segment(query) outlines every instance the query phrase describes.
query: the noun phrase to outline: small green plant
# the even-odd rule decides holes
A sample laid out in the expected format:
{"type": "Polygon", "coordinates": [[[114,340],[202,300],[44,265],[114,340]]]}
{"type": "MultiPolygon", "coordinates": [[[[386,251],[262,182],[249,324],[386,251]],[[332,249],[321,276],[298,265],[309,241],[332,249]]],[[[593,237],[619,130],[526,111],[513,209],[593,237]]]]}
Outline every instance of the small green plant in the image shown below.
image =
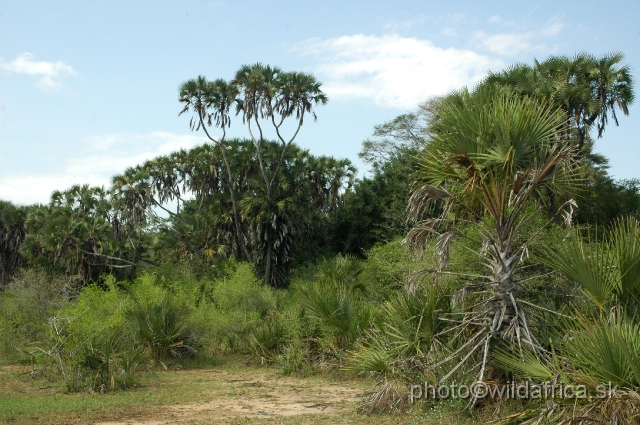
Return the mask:
{"type": "MultiPolygon", "coordinates": [[[[80,378],[79,381],[88,384],[87,388],[93,391],[103,391],[130,387],[136,383],[135,377],[139,367],[146,363],[150,358],[148,350],[138,342],[129,329],[125,327],[118,327],[108,330],[105,334],[94,335],[82,346],[75,364],[75,378],[80,378]]],[[[70,390],[77,390],[78,381],[74,379],[69,381],[67,385],[70,390]]]]}
{"type": "Polygon", "coordinates": [[[290,344],[285,345],[277,359],[278,363],[279,363],[281,372],[286,375],[291,375],[304,376],[309,373],[310,369],[307,359],[309,354],[307,348],[300,339],[294,339],[290,344]]]}
{"type": "Polygon", "coordinates": [[[264,322],[250,331],[246,339],[246,343],[248,352],[257,357],[270,361],[276,356],[285,340],[285,331],[278,316],[269,316],[264,322]]]}
{"type": "Polygon", "coordinates": [[[139,340],[149,348],[155,360],[160,361],[173,357],[180,357],[193,355],[197,353],[198,342],[189,329],[187,321],[188,310],[177,305],[167,298],[159,302],[150,305],[136,304],[127,311],[126,316],[132,323],[135,334],[139,340]]]}

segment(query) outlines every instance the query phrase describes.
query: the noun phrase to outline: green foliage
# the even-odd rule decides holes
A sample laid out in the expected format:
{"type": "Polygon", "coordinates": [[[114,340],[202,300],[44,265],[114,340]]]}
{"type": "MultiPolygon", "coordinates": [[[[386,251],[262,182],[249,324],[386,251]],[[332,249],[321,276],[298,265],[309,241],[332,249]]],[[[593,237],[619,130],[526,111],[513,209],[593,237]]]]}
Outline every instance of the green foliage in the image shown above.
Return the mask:
{"type": "Polygon", "coordinates": [[[250,265],[246,263],[238,263],[236,267],[227,278],[221,279],[215,283],[212,294],[213,302],[218,310],[227,313],[237,312],[246,316],[250,316],[255,314],[260,318],[264,318],[268,312],[275,304],[276,299],[274,291],[267,287],[263,287],[258,279],[254,276],[250,265]]]}
{"type": "Polygon", "coordinates": [[[449,302],[447,298],[438,295],[436,289],[428,288],[420,291],[416,294],[401,292],[384,305],[382,318],[378,323],[378,327],[382,333],[388,340],[393,350],[403,357],[426,356],[431,350],[435,335],[443,329],[444,322],[438,319],[448,311],[449,302]]]}
{"type": "Polygon", "coordinates": [[[278,316],[268,316],[265,320],[250,331],[246,339],[247,349],[253,355],[263,359],[272,360],[278,353],[285,339],[285,331],[278,316]]]}
{"type": "Polygon", "coordinates": [[[20,266],[24,264],[24,259],[20,253],[20,249],[26,236],[25,225],[25,218],[29,207],[19,207],[5,201],[0,201],[0,290],[8,283],[11,276],[17,271],[20,266]]]}
{"type": "Polygon", "coordinates": [[[499,73],[491,73],[482,84],[489,86],[507,87],[517,94],[533,98],[542,104],[546,103],[563,112],[572,131],[566,133],[565,137],[582,149],[594,124],[597,124],[598,137],[602,137],[610,116],[618,126],[616,110],[628,116],[628,106],[634,102],[634,88],[629,66],[622,64],[625,55],[617,51],[598,57],[585,53],[580,53],[571,58],[566,56],[551,56],[543,61],[535,61],[534,65],[516,64],[499,73]]]}
{"type": "Polygon", "coordinates": [[[68,301],[74,293],[71,289],[68,280],[61,276],[49,275],[42,271],[32,269],[23,271],[15,275],[4,291],[0,292],[0,334],[4,337],[0,338],[0,352],[3,361],[25,361],[29,359],[29,354],[33,344],[41,343],[49,339],[49,328],[48,319],[56,314],[68,301]]]}
{"type": "Polygon", "coordinates": [[[332,258],[323,260],[317,265],[316,280],[318,284],[327,288],[344,288],[348,291],[352,292],[357,289],[364,290],[365,288],[361,281],[360,276],[363,270],[362,262],[353,257],[338,256],[332,258]]]}
{"type": "Polygon", "coordinates": [[[568,358],[576,375],[574,382],[584,380],[593,384],[606,384],[610,382],[614,385],[634,389],[640,387],[640,324],[614,317],[608,320],[601,320],[593,322],[581,321],[576,333],[571,339],[563,343],[561,353],[568,358]]]}
{"type": "Polygon", "coordinates": [[[376,329],[369,332],[362,347],[355,351],[351,359],[353,368],[361,372],[384,372],[391,376],[402,377],[406,370],[397,364],[414,359],[424,359],[428,357],[436,345],[436,337],[444,328],[445,323],[441,319],[445,313],[450,312],[450,303],[449,298],[444,296],[433,286],[426,286],[421,288],[414,294],[404,291],[400,291],[384,304],[380,313],[376,318],[376,329]]]}
{"type": "Polygon", "coordinates": [[[86,389],[93,391],[102,391],[128,387],[135,384],[135,375],[139,367],[149,361],[149,354],[137,339],[125,317],[127,298],[118,290],[113,277],[108,277],[105,282],[106,289],[93,285],[86,286],[74,301],[66,304],[57,315],[49,318],[50,336],[48,340],[39,342],[36,352],[47,356],[52,363],[57,366],[69,390],[74,391],[86,389]]]}
{"type": "Polygon", "coordinates": [[[407,245],[403,244],[399,237],[388,243],[376,245],[367,252],[367,259],[361,263],[363,269],[362,280],[366,281],[369,289],[367,295],[380,302],[384,301],[397,290],[404,290],[414,273],[423,268],[434,269],[435,265],[431,246],[425,247],[422,257],[411,251],[407,245]]]}
{"type": "Polygon", "coordinates": [[[211,281],[209,290],[208,301],[204,302],[192,311],[190,320],[198,334],[202,336],[202,342],[212,353],[229,351],[233,352],[242,350],[250,332],[267,317],[270,311],[274,309],[278,301],[277,296],[272,288],[262,285],[253,273],[251,265],[244,263],[238,263],[230,269],[225,277],[211,281]]]}
{"type": "Polygon", "coordinates": [[[316,280],[306,285],[302,292],[306,308],[309,310],[309,314],[327,328],[328,334],[332,336],[336,347],[342,349],[348,349],[354,344],[364,329],[370,325],[371,309],[362,299],[359,293],[366,292],[366,287],[361,284],[359,277],[362,271],[359,261],[353,258],[339,256],[332,259],[325,259],[318,266],[316,280]]]}
{"type": "Polygon", "coordinates": [[[338,348],[349,348],[356,340],[361,330],[362,318],[358,309],[354,295],[350,292],[346,290],[331,290],[320,285],[316,284],[307,289],[305,295],[307,299],[307,306],[312,316],[319,320],[331,330],[335,335],[335,343],[338,348]]]}
{"type": "Polygon", "coordinates": [[[127,388],[136,384],[136,374],[141,366],[145,365],[149,361],[150,355],[146,347],[140,343],[129,327],[125,325],[107,328],[102,333],[88,335],[81,345],[75,347],[76,352],[62,352],[58,354],[61,360],[68,355],[74,356],[67,360],[70,367],[65,374],[67,388],[71,391],[86,389],[93,391],[101,391],[127,388]]]}
{"type": "Polygon", "coordinates": [[[578,233],[574,232],[570,238],[557,242],[555,248],[547,252],[546,259],[547,264],[570,279],[578,283],[595,304],[603,311],[613,306],[630,307],[633,302],[637,305],[637,296],[640,285],[640,225],[636,219],[618,220],[610,229],[605,240],[601,242],[586,240],[578,233]]]}
{"type": "Polygon", "coordinates": [[[548,382],[557,379],[565,385],[584,385],[591,397],[579,399],[572,398],[564,399],[559,394],[553,405],[541,406],[534,400],[527,412],[520,415],[522,419],[531,418],[526,423],[539,423],[542,419],[551,420],[555,423],[564,423],[577,417],[584,421],[599,423],[636,424],[635,419],[640,411],[640,400],[638,393],[640,384],[640,325],[620,315],[613,315],[593,320],[581,319],[565,321],[564,326],[566,337],[557,340],[551,361],[545,362],[528,352],[518,354],[503,352],[496,353],[495,360],[498,365],[521,376],[541,380],[548,382]]]}
{"type": "Polygon", "coordinates": [[[114,273],[120,277],[130,277],[136,267],[145,267],[135,263],[140,255],[141,246],[147,243],[146,235],[141,230],[139,226],[123,226],[117,213],[112,206],[109,192],[102,187],[90,187],[86,185],[75,185],[64,191],[55,191],[48,206],[31,207],[25,221],[26,238],[19,250],[29,264],[42,266],[56,273],[65,273],[74,277],[79,286],[99,281],[103,274],[114,273]]]}
{"type": "Polygon", "coordinates": [[[602,170],[589,178],[585,189],[577,200],[579,208],[576,217],[576,222],[583,225],[596,225],[604,229],[613,224],[615,220],[624,217],[633,217],[640,220],[640,182],[636,179],[629,180],[615,181],[602,170]]]}
{"type": "Polygon", "coordinates": [[[377,166],[371,177],[366,177],[356,182],[352,190],[345,193],[334,216],[329,221],[329,242],[334,252],[339,252],[345,254],[353,254],[364,257],[367,250],[371,249],[376,244],[389,242],[398,237],[405,234],[408,229],[406,208],[410,194],[410,188],[417,164],[416,157],[418,150],[414,148],[403,148],[396,149],[383,163],[377,166]]]}
{"type": "Polygon", "coordinates": [[[186,355],[194,355],[197,351],[197,341],[191,333],[187,323],[188,309],[177,305],[172,300],[167,298],[156,304],[145,304],[137,303],[126,312],[126,317],[136,325],[135,331],[138,339],[149,347],[155,359],[161,361],[171,357],[182,357],[186,355]]]}
{"type": "Polygon", "coordinates": [[[309,353],[307,348],[300,339],[296,339],[291,342],[282,348],[281,352],[277,358],[277,361],[280,366],[280,369],[283,374],[288,375],[295,374],[293,375],[303,376],[309,373],[310,369],[308,361],[309,353]]]}

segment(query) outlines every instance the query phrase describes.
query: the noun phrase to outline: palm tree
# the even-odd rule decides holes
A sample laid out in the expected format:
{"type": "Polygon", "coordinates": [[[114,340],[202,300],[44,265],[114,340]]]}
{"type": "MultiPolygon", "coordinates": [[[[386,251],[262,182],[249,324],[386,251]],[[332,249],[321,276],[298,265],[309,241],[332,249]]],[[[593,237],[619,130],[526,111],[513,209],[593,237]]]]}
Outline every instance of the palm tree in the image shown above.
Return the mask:
{"type": "MultiPolygon", "coordinates": [[[[238,87],[241,97],[237,101],[236,112],[241,114],[256,148],[257,157],[265,187],[265,207],[267,211],[276,208],[273,203],[273,188],[289,148],[297,136],[304,122],[305,114],[311,114],[315,118],[314,106],[327,104],[328,99],[320,89],[321,85],[313,75],[296,72],[282,72],[279,68],[266,66],[259,63],[251,66],[245,65],[239,69],[232,83],[238,87]],[[262,119],[271,124],[282,146],[280,156],[267,165],[264,160],[261,145],[265,139],[262,119]],[[295,116],[297,123],[291,138],[285,139],[281,131],[286,119],[295,116]]],[[[271,284],[272,279],[272,255],[275,243],[268,243],[265,247],[264,259],[265,264],[264,283],[271,284]]],[[[265,240],[273,239],[265,235],[265,240]]]]}
{"type": "Polygon", "coordinates": [[[28,207],[20,207],[6,201],[0,201],[0,288],[7,284],[10,278],[24,263],[24,259],[20,253],[20,249],[22,246],[26,235],[25,222],[28,207]]]}
{"type": "Polygon", "coordinates": [[[597,121],[598,137],[601,137],[606,125],[608,121],[607,115],[610,115],[618,126],[618,121],[616,113],[617,108],[625,115],[629,115],[628,106],[632,104],[634,99],[633,80],[631,76],[629,66],[620,64],[624,58],[622,53],[616,52],[602,57],[594,61],[594,65],[590,71],[589,80],[593,94],[599,105],[598,113],[590,115],[587,120],[590,124],[597,121]]]}
{"type": "MultiPolygon", "coordinates": [[[[533,98],[515,97],[504,91],[484,86],[472,93],[466,90],[447,96],[432,120],[429,130],[429,141],[419,159],[418,180],[410,201],[411,212],[418,215],[434,202],[444,203],[440,217],[420,222],[406,237],[405,242],[424,244],[428,237],[436,235],[443,259],[446,259],[447,246],[455,235],[450,224],[469,222],[478,227],[483,248],[479,253],[488,272],[464,288],[485,298],[453,328],[461,328],[474,324],[472,336],[454,353],[434,367],[460,356],[466,349],[470,352],[442,379],[447,379],[477,350],[482,348],[483,353],[478,376],[482,380],[492,341],[525,344],[541,356],[544,350],[531,332],[527,318],[527,309],[532,307],[518,296],[523,281],[517,275],[522,271],[518,266],[527,243],[517,245],[516,240],[521,227],[533,216],[526,210],[535,198],[540,208],[549,190],[561,196],[570,197],[580,182],[580,169],[573,163],[576,149],[561,142],[559,135],[566,124],[563,113],[549,106],[543,108],[533,98]]],[[[569,200],[561,209],[574,204],[569,200]]]]}
{"type": "Polygon", "coordinates": [[[613,53],[597,58],[587,53],[581,53],[571,58],[564,56],[552,56],[541,62],[535,61],[533,66],[517,64],[500,73],[490,73],[484,84],[511,88],[521,95],[535,97],[541,103],[552,104],[564,112],[568,126],[565,138],[572,141],[581,149],[585,143],[592,125],[597,122],[598,137],[601,137],[608,121],[610,115],[618,126],[616,108],[628,116],[628,107],[634,100],[633,82],[629,67],[621,64],[624,57],[621,53],[613,53]]]}
{"type": "MultiPolygon", "coordinates": [[[[228,83],[223,80],[210,82],[201,76],[196,79],[185,82],[180,89],[180,101],[186,105],[180,114],[190,111],[195,112],[191,122],[191,128],[196,130],[203,129],[210,140],[220,147],[225,163],[229,189],[233,205],[237,237],[242,246],[245,257],[248,261],[255,263],[242,235],[240,212],[236,195],[235,180],[225,146],[226,127],[231,124],[230,109],[232,104],[236,104],[236,115],[241,115],[254,144],[260,172],[264,185],[265,211],[274,211],[278,206],[272,205],[274,187],[285,161],[287,151],[297,136],[307,114],[311,114],[315,119],[314,106],[326,104],[327,98],[320,88],[321,84],[310,74],[295,72],[284,72],[278,68],[259,64],[245,65],[238,70],[233,81],[228,83]],[[265,141],[265,126],[272,128],[282,146],[279,156],[266,163],[262,146],[265,141]],[[295,117],[296,125],[291,137],[287,138],[283,135],[283,125],[290,117],[295,117]],[[222,130],[222,137],[218,139],[212,137],[207,128],[214,125],[222,130]]],[[[265,261],[264,283],[272,284],[272,255],[275,243],[266,243],[264,255],[258,256],[265,261]]],[[[280,240],[266,235],[264,240],[280,240]]]]}
{"type": "Polygon", "coordinates": [[[209,83],[204,76],[200,76],[196,79],[189,80],[181,85],[179,92],[180,100],[185,106],[179,115],[193,110],[194,115],[190,122],[191,129],[196,131],[202,128],[209,140],[219,147],[224,161],[227,180],[227,186],[231,198],[236,235],[236,239],[246,260],[253,263],[253,257],[247,246],[242,228],[236,192],[236,180],[233,175],[225,144],[226,134],[226,128],[231,125],[230,112],[231,105],[236,101],[238,93],[237,87],[221,79],[209,83]],[[222,130],[222,136],[218,138],[213,138],[206,128],[214,124],[222,130]]]}

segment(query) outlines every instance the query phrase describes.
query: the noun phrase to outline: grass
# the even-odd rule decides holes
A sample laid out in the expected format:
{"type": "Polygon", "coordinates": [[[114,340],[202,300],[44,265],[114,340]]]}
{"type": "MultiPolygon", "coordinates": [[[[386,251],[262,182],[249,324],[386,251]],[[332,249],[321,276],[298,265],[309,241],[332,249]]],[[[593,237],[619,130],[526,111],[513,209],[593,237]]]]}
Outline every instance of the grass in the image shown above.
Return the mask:
{"type": "Polygon", "coordinates": [[[42,378],[32,378],[25,366],[0,366],[0,424],[51,424],[122,423],[154,421],[158,423],[217,424],[351,424],[355,423],[376,425],[399,424],[462,424],[472,422],[456,409],[445,406],[428,410],[420,416],[412,415],[401,416],[381,415],[364,416],[358,413],[358,396],[373,386],[371,381],[353,377],[317,375],[301,378],[278,376],[278,369],[247,365],[242,358],[236,357],[213,365],[209,362],[184,362],[181,369],[146,373],[141,377],[139,386],[130,390],[105,393],[66,393],[60,383],[42,378]]]}

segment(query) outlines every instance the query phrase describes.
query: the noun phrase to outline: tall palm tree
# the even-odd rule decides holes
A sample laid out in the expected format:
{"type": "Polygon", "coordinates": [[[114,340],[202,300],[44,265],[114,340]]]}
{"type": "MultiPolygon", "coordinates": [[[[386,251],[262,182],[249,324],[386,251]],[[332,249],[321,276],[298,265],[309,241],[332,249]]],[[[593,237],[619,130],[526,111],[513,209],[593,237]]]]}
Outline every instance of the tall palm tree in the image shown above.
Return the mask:
{"type": "Polygon", "coordinates": [[[580,53],[571,58],[566,56],[552,56],[541,62],[535,60],[533,66],[517,64],[501,72],[490,74],[484,82],[488,85],[509,87],[519,94],[536,98],[542,103],[551,104],[564,111],[567,123],[565,138],[572,141],[580,150],[584,146],[593,124],[597,123],[598,137],[601,137],[608,121],[610,115],[618,126],[616,109],[628,116],[628,107],[634,100],[633,80],[628,66],[620,64],[625,57],[620,53],[613,53],[597,58],[587,53],[580,53]]]}
{"type": "MultiPolygon", "coordinates": [[[[580,182],[580,170],[573,162],[576,149],[561,142],[559,135],[566,123],[562,112],[549,106],[541,107],[533,98],[515,97],[504,91],[484,86],[474,92],[462,91],[446,97],[432,120],[429,130],[429,141],[420,157],[418,180],[410,201],[411,212],[419,214],[434,201],[444,203],[440,217],[421,222],[409,232],[405,241],[422,244],[432,235],[439,236],[438,245],[443,251],[455,235],[450,224],[472,222],[479,228],[483,249],[479,254],[487,268],[486,274],[465,289],[487,295],[457,326],[475,325],[473,334],[447,361],[469,349],[469,354],[461,357],[466,360],[475,350],[484,350],[478,378],[483,378],[492,340],[527,345],[542,356],[542,348],[531,331],[527,319],[528,304],[524,304],[520,296],[521,283],[518,264],[526,247],[515,242],[519,231],[531,216],[526,209],[535,198],[544,203],[548,189],[564,197],[570,197],[580,182]]],[[[442,379],[447,378],[461,366],[461,362],[442,379]]]]}
{"type": "MultiPolygon", "coordinates": [[[[289,148],[298,135],[306,115],[311,114],[315,119],[314,106],[326,104],[327,98],[320,88],[321,84],[310,74],[295,72],[283,72],[280,68],[259,64],[242,66],[236,73],[234,80],[228,83],[223,80],[210,82],[201,76],[196,79],[185,82],[180,88],[180,101],[185,104],[181,114],[193,110],[194,116],[191,121],[191,128],[195,130],[203,129],[209,139],[219,146],[222,152],[227,170],[228,186],[231,194],[238,239],[241,243],[247,260],[255,263],[241,233],[241,220],[236,193],[235,180],[232,174],[231,161],[227,154],[225,144],[226,128],[231,124],[230,109],[234,103],[236,107],[236,115],[241,115],[255,146],[255,150],[261,177],[264,184],[266,210],[274,210],[276,206],[272,205],[274,188],[289,148]],[[263,155],[262,145],[266,140],[265,132],[267,127],[271,127],[282,146],[279,156],[271,159],[267,164],[263,155]],[[294,116],[296,121],[295,129],[290,137],[285,137],[283,133],[283,124],[294,116]],[[212,137],[207,128],[214,125],[222,130],[222,137],[217,139],[212,137]]],[[[265,260],[264,283],[272,284],[272,255],[275,245],[269,242],[264,246],[265,254],[259,256],[265,260]]],[[[273,240],[270,236],[264,240],[273,240]]]]}
{"type": "MultiPolygon", "coordinates": [[[[284,72],[278,68],[258,63],[250,66],[246,65],[239,69],[233,82],[239,89],[240,97],[237,101],[236,108],[237,114],[241,114],[244,122],[255,145],[259,166],[265,185],[265,208],[269,210],[273,209],[273,189],[288,150],[300,131],[306,114],[310,114],[315,118],[314,106],[327,104],[328,99],[321,89],[321,83],[317,81],[313,75],[297,72],[284,72]],[[265,165],[261,145],[265,139],[264,124],[272,126],[282,147],[279,157],[265,165]],[[295,117],[297,122],[291,138],[284,138],[282,131],[282,127],[289,117],[295,117]]],[[[264,282],[270,284],[272,280],[272,254],[276,244],[269,243],[265,247],[264,259],[265,263],[264,282]]],[[[272,240],[270,236],[265,240],[272,240]]]]}
{"type": "Polygon", "coordinates": [[[589,123],[597,122],[598,133],[598,137],[601,137],[608,120],[607,116],[610,115],[618,126],[618,121],[616,113],[617,108],[625,115],[629,115],[628,106],[632,104],[634,99],[633,80],[631,76],[629,66],[620,64],[624,58],[623,54],[616,52],[594,60],[594,66],[591,68],[589,78],[593,94],[599,105],[599,109],[597,114],[593,114],[586,119],[589,123]]]}
{"type": "Polygon", "coordinates": [[[226,129],[231,125],[230,110],[238,94],[238,88],[234,85],[220,79],[211,82],[201,75],[196,79],[189,80],[182,84],[179,90],[179,100],[185,105],[179,115],[191,111],[195,114],[189,123],[192,130],[202,129],[210,141],[219,147],[224,161],[227,180],[227,185],[231,198],[236,235],[236,239],[246,260],[253,263],[253,257],[247,245],[241,225],[240,213],[238,204],[236,182],[230,164],[225,143],[226,139],[226,129]],[[218,138],[213,138],[206,127],[214,125],[222,130],[222,136],[218,138]]]}

